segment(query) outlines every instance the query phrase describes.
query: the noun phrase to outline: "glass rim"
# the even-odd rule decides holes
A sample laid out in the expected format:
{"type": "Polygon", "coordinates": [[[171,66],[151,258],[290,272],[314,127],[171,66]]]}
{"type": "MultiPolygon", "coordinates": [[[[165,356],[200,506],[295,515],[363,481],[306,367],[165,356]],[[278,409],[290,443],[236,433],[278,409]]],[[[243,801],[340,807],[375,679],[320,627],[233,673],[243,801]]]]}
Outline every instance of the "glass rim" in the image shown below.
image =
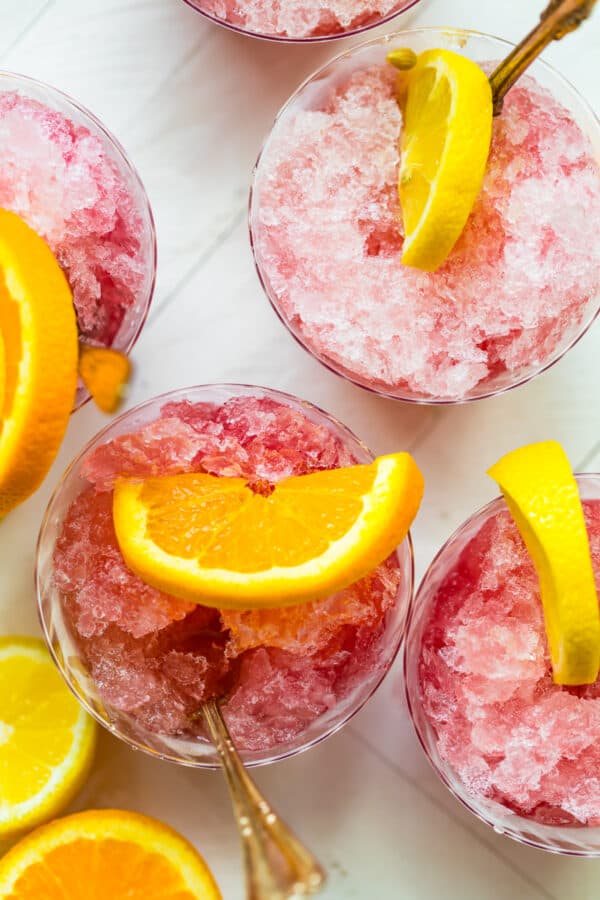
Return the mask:
{"type": "MultiPolygon", "coordinates": [[[[425,727],[421,728],[415,711],[419,703],[414,703],[409,686],[409,656],[411,639],[417,613],[430,576],[450,546],[462,537],[477,520],[487,521],[490,514],[508,510],[503,496],[499,495],[477,509],[455,529],[444,542],[431,561],[421,579],[417,589],[413,593],[408,612],[401,661],[404,695],[413,731],[429,765],[451,795],[471,814],[498,833],[518,843],[557,855],[590,858],[600,857],[600,846],[595,850],[574,847],[560,848],[549,843],[550,836],[567,833],[576,839],[578,832],[583,833],[595,830],[600,835],[600,826],[578,825],[554,825],[538,822],[511,810],[507,807],[503,807],[514,823],[514,828],[507,824],[500,825],[480,808],[476,808],[469,798],[466,789],[461,793],[434,759],[425,739],[425,731],[429,729],[434,736],[435,730],[428,720],[425,727]],[[519,823],[526,823],[548,836],[548,843],[542,837],[536,838],[518,833],[519,823]]],[[[598,482],[600,498],[600,472],[574,473],[577,482],[598,482]]],[[[456,783],[464,788],[462,781],[456,775],[456,783]]],[[[448,764],[449,771],[453,768],[448,764]]]]}
{"type": "MultiPolygon", "coordinates": [[[[122,347],[117,348],[128,357],[139,339],[149,314],[156,288],[158,254],[157,243],[156,224],[147,191],[138,170],[120,141],[112,132],[89,108],[65,91],[47,82],[16,71],[0,68],[0,93],[3,89],[2,80],[6,78],[54,95],[73,108],[99,131],[131,176],[134,184],[142,200],[139,211],[147,220],[149,238],[151,243],[149,255],[149,261],[152,271],[139,319],[127,343],[122,347]]],[[[86,391],[85,396],[75,402],[72,413],[76,412],[91,400],[91,395],[86,391]]]]}
{"type": "Polygon", "coordinates": [[[238,34],[275,44],[301,44],[310,43],[314,44],[328,42],[357,36],[377,27],[383,26],[419,4],[423,0],[411,0],[402,8],[387,14],[373,22],[351,29],[331,34],[297,37],[257,32],[229,22],[199,8],[194,0],[183,0],[188,6],[212,23],[225,28],[238,34]]]}
{"type": "MultiPolygon", "coordinates": [[[[189,768],[216,771],[221,768],[220,763],[198,759],[183,759],[175,754],[160,751],[129,735],[101,715],[72,681],[62,660],[55,651],[48,624],[43,611],[43,596],[39,566],[42,543],[56,503],[73,471],[94,446],[99,446],[106,435],[130,417],[157,403],[185,398],[192,392],[206,390],[231,392],[231,397],[253,391],[258,391],[269,397],[304,407],[330,422],[347,438],[358,445],[366,455],[375,458],[371,450],[352,430],[333,415],[312,402],[286,392],[258,385],[222,382],[200,384],[163,392],[128,409],[106,425],[89,440],[66,468],[52,493],[43,515],[36,543],[34,577],[37,613],[45,643],[56,666],[68,688],[85,710],[104,728],[131,748],[156,758],[189,768]]],[[[279,753],[273,752],[265,758],[243,761],[246,768],[257,768],[285,760],[304,753],[340,731],[365,705],[377,691],[397,659],[407,631],[408,616],[380,675],[367,694],[340,719],[308,741],[279,753]]],[[[414,596],[415,567],[413,541],[409,530],[396,552],[404,551],[405,559],[399,562],[407,569],[408,577],[401,591],[408,599],[407,611],[410,610],[414,596]]]]}
{"type": "MultiPolygon", "coordinates": [[[[393,31],[361,42],[339,53],[320,65],[304,79],[277,112],[261,145],[252,171],[248,201],[248,232],[255,269],[262,289],[273,310],[286,330],[298,345],[329,372],[369,393],[398,402],[413,404],[419,406],[457,406],[476,402],[498,396],[525,385],[551,368],[576,346],[587,333],[600,314],[600,296],[595,310],[566,345],[545,360],[543,364],[509,384],[477,395],[457,398],[418,397],[396,393],[382,386],[374,386],[326,357],[316,352],[286,317],[268,285],[268,278],[258,257],[254,225],[257,184],[260,166],[270,146],[276,127],[288,110],[309,84],[317,81],[328,69],[370,47],[389,45],[406,36],[408,42],[411,36],[439,34],[487,40],[505,48],[510,52],[516,45],[509,40],[482,31],[457,27],[422,26],[414,28],[393,31]]],[[[546,71],[569,90],[594,122],[600,134],[600,117],[591,105],[569,79],[545,59],[538,57],[533,64],[546,71]]]]}

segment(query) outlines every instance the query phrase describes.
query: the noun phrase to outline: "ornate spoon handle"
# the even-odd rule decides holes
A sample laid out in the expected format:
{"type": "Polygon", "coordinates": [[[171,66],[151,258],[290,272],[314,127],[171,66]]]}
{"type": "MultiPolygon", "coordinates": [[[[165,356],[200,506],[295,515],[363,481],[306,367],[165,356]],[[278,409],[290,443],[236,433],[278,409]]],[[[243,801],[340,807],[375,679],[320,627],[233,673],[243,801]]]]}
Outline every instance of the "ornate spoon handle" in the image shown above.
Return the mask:
{"type": "Polygon", "coordinates": [[[559,40],[578,27],[591,13],[597,0],[551,0],[550,4],[541,15],[539,24],[520,42],[506,59],[502,61],[489,78],[492,88],[494,113],[495,117],[501,113],[504,98],[507,92],[534,60],[552,40],[559,40]]]}
{"type": "Polygon", "coordinates": [[[316,892],[325,884],[325,873],[315,858],[302,844],[271,808],[246,771],[232,741],[217,701],[209,701],[202,705],[202,714],[207,729],[221,759],[242,841],[243,848],[248,900],[285,900],[289,898],[306,896],[316,892]]]}

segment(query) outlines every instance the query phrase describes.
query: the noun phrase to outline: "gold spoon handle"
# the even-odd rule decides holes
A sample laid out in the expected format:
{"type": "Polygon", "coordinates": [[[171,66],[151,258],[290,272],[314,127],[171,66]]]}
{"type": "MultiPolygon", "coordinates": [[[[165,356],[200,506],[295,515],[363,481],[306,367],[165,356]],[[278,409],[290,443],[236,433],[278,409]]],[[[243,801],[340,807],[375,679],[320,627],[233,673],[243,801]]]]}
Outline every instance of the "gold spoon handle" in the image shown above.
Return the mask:
{"type": "Polygon", "coordinates": [[[551,0],[550,4],[541,15],[539,24],[519,43],[506,59],[502,61],[489,78],[492,89],[494,117],[501,113],[505,95],[517,80],[549,43],[553,40],[559,40],[578,27],[592,12],[597,0],[551,0]]]}
{"type": "Polygon", "coordinates": [[[325,873],[315,858],[271,808],[250,777],[243,765],[231,738],[217,701],[208,701],[202,705],[202,714],[207,729],[221,759],[242,841],[247,888],[247,900],[285,900],[289,898],[306,896],[317,892],[325,884],[325,873]]]}

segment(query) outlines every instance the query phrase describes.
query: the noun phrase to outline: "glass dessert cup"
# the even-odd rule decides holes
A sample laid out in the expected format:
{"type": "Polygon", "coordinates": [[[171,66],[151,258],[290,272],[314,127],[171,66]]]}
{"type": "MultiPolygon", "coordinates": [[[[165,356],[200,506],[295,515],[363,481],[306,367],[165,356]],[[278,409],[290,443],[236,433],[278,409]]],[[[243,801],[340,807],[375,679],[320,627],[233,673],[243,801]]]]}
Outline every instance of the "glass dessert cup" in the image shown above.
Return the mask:
{"type": "Polygon", "coordinates": [[[514,45],[497,38],[464,30],[428,28],[395,33],[366,42],[333,59],[302,84],[281,110],[257,160],[250,196],[249,227],[256,268],[263,288],[278,317],[302,347],[333,372],[374,393],[409,402],[444,404],[482,399],[523,384],[553,365],[582,337],[599,312],[598,234],[590,232],[584,240],[590,256],[580,255],[578,216],[566,194],[565,217],[552,222],[547,212],[568,180],[561,175],[559,129],[577,135],[583,150],[573,180],[590,200],[589,216],[596,221],[600,207],[600,125],[594,113],[563,76],[539,59],[507,96],[504,110],[496,123],[484,189],[450,258],[432,275],[400,265],[402,229],[397,189],[399,114],[395,98],[392,66],[384,66],[388,51],[407,46],[417,53],[436,48],[450,49],[488,66],[504,58],[514,45]],[[541,221],[547,234],[554,233],[554,276],[569,268],[569,287],[562,296],[547,293],[548,283],[556,279],[545,266],[541,221]],[[528,161],[537,155],[544,137],[555,161],[546,165],[556,178],[551,190],[529,176],[528,161]],[[551,111],[558,124],[543,135],[539,87],[552,95],[551,111]],[[528,134],[525,108],[537,98],[537,115],[528,134]],[[524,222],[533,200],[537,205],[535,222],[524,222]],[[511,222],[499,214],[511,203],[511,222]],[[501,178],[508,165],[510,180],[501,178]],[[577,248],[570,258],[569,242],[577,248]]]}
{"type": "MultiPolygon", "coordinates": [[[[262,388],[232,385],[208,385],[183,390],[156,398],[124,414],[102,431],[88,444],[66,472],[49,505],[40,532],[37,562],[37,584],[40,619],[48,645],[64,678],[81,702],[100,723],[131,746],[153,755],[188,766],[211,769],[220,766],[215,750],[200,733],[167,733],[151,729],[131,712],[124,712],[109,703],[98,688],[83,650],[83,640],[65,598],[67,594],[58,587],[57,550],[69,510],[90,486],[85,477],[85,467],[92,454],[120,436],[129,435],[156,421],[167,403],[170,409],[199,409],[202,416],[207,409],[221,411],[226,403],[238,403],[242,421],[250,403],[256,409],[282,411],[290,417],[292,432],[298,424],[325,447],[328,454],[334,451],[337,459],[367,463],[373,458],[367,448],[345,427],[318,408],[291,396],[262,388]]],[[[247,767],[267,764],[307,750],[338,730],[358,711],[374,692],[394,661],[402,639],[413,586],[412,546],[409,536],[398,549],[393,563],[394,579],[381,587],[379,601],[369,594],[369,603],[379,603],[380,617],[373,626],[373,643],[366,640],[363,660],[347,678],[348,691],[334,692],[335,700],[311,718],[299,716],[297,721],[307,725],[277,744],[246,750],[239,746],[234,728],[231,733],[247,767]]],[[[267,464],[277,467],[291,450],[287,442],[281,458],[265,449],[267,464]]],[[[346,676],[340,668],[335,677],[340,684],[346,676]]],[[[181,440],[187,426],[181,427],[174,441],[181,440]]],[[[336,646],[338,651],[344,646],[338,635],[336,646]]],[[[226,720],[229,711],[225,701],[222,705],[226,720]]],[[[322,690],[332,694],[332,682],[322,690]]],[[[296,708],[305,709],[304,700],[299,700],[296,708]]],[[[305,670],[302,681],[310,676],[310,670],[305,670]]],[[[262,438],[269,434],[268,421],[262,438]]],[[[251,728],[257,730],[251,717],[251,728]]]]}
{"type": "MultiPolygon", "coordinates": [[[[593,726],[599,684],[566,689],[552,682],[536,575],[502,498],[497,498],[474,514],[447,541],[428,568],[412,603],[404,648],[405,691],[413,725],[428,760],[447,788],[467,809],[502,835],[552,853],[591,857],[600,856],[600,831],[597,794],[590,779],[590,758],[595,740],[584,736],[593,726]],[[473,780],[471,789],[448,756],[454,754],[473,780]],[[500,609],[501,602],[509,603],[509,610],[500,609]],[[583,745],[573,746],[583,733],[583,745]],[[476,639],[474,627],[481,629],[476,639]]],[[[600,565],[600,474],[576,475],[584,507],[596,574],[600,565]]]]}
{"type": "MultiPolygon", "coordinates": [[[[156,270],[156,235],[150,203],[140,178],[119,142],[90,111],[56,88],[22,75],[0,71],[0,158],[3,173],[0,177],[0,205],[18,214],[50,244],[73,290],[81,340],[95,346],[109,346],[129,355],[146,321],[154,289],[156,270]],[[29,151],[18,158],[19,135],[29,151]]],[[[77,410],[90,398],[81,381],[74,406],[77,410]]]]}
{"type": "MultiPolygon", "coordinates": [[[[260,26],[256,25],[252,26],[238,18],[232,21],[217,13],[215,0],[184,0],[188,5],[211,21],[239,33],[265,40],[293,43],[309,43],[329,41],[361,34],[372,28],[386,24],[418,4],[421,0],[387,0],[383,3],[371,3],[372,6],[379,6],[379,11],[375,10],[369,15],[359,10],[347,24],[342,24],[331,11],[330,18],[336,20],[327,24],[315,22],[314,26],[309,26],[304,15],[300,16],[302,32],[290,34],[288,29],[283,30],[265,25],[260,26]]],[[[290,5],[290,10],[298,15],[298,11],[292,7],[299,5],[295,3],[290,5]]],[[[327,12],[328,4],[321,0],[321,5],[327,12]]],[[[271,10],[265,10],[267,16],[271,10]]]]}

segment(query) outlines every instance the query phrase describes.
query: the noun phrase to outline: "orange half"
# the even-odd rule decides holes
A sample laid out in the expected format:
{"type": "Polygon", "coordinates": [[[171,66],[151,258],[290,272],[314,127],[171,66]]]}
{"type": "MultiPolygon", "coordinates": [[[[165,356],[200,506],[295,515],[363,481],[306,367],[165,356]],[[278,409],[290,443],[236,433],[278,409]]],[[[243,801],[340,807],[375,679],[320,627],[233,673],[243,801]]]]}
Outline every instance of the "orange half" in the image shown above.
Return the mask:
{"type": "Polygon", "coordinates": [[[77,383],[78,333],[71,291],[62,270],[47,244],[18,215],[0,209],[0,327],[3,348],[2,401],[0,431],[0,517],[24,500],[40,485],[55,458],[65,433],[74,401],[77,383]]]}
{"type": "Polygon", "coordinates": [[[80,813],[60,819],[38,829],[11,849],[0,862],[0,900],[125,900],[221,900],[221,895],[212,875],[201,856],[182,836],[161,822],[132,812],[112,810],[100,810],[80,813]]]}

